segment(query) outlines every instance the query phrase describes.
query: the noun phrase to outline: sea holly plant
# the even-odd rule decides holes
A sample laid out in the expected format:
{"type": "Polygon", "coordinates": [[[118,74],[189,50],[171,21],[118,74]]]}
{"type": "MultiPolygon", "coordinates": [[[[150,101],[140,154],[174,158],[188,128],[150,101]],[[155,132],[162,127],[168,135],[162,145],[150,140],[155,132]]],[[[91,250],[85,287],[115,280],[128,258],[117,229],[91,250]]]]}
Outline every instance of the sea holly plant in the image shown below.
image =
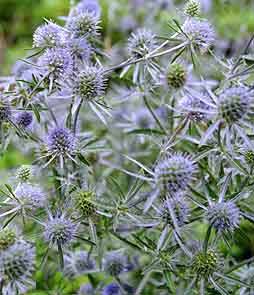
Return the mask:
{"type": "Polygon", "coordinates": [[[24,155],[25,162],[16,163],[16,167],[5,173],[7,180],[1,181],[0,196],[0,293],[4,295],[29,294],[98,295],[187,294],[253,294],[253,260],[251,244],[254,219],[253,200],[254,145],[253,140],[253,66],[245,57],[252,51],[252,36],[241,53],[229,57],[224,53],[221,37],[217,34],[212,15],[205,14],[199,0],[190,0],[181,4],[168,6],[162,1],[130,1],[124,4],[120,1],[71,0],[69,14],[53,20],[44,19],[33,35],[31,49],[13,68],[12,76],[2,78],[0,88],[0,142],[1,156],[10,153],[14,150],[24,155]],[[118,10],[122,5],[124,24],[115,25],[119,19],[118,10]]]}

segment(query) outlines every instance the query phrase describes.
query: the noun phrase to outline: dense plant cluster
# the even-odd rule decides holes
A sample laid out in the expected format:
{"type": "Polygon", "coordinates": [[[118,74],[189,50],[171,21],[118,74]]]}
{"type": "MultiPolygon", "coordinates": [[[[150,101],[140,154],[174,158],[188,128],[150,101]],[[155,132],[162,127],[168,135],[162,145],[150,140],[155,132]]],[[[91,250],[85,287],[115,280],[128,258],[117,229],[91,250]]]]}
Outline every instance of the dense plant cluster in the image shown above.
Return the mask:
{"type": "Polygon", "coordinates": [[[239,56],[224,58],[216,31],[198,0],[190,0],[178,9],[173,4],[169,8],[159,1],[132,1],[136,10],[141,5],[150,16],[144,27],[139,27],[130,18],[122,28],[127,36],[123,43],[110,44],[105,38],[101,20],[102,9],[96,0],[83,0],[78,3],[72,0],[69,15],[60,18],[58,22],[47,20],[34,31],[32,53],[16,63],[12,77],[1,77],[0,118],[1,154],[8,153],[8,147],[13,146],[24,154],[31,162],[11,171],[8,181],[1,187],[0,219],[0,293],[4,295],[25,294],[109,295],[196,294],[253,294],[253,258],[241,259],[231,250],[239,244],[235,234],[243,234],[241,225],[254,223],[253,200],[253,179],[254,157],[253,125],[254,97],[253,77],[252,38],[239,56]],[[168,26],[164,29],[158,26],[157,13],[163,9],[176,9],[178,16],[168,21],[168,26]]]}

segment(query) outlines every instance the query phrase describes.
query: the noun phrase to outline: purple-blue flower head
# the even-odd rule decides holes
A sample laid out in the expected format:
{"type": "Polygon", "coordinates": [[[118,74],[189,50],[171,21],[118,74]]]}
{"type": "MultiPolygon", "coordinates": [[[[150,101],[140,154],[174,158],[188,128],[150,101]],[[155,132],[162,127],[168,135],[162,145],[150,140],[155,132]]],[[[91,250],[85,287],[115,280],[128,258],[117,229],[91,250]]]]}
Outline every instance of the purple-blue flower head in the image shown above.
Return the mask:
{"type": "Polygon", "coordinates": [[[211,204],[208,208],[206,215],[206,217],[209,223],[210,224],[217,230],[222,232],[224,231],[228,231],[232,232],[239,226],[240,220],[240,210],[235,204],[233,201],[224,201],[226,202],[222,202],[211,204]]]}
{"type": "Polygon", "coordinates": [[[110,283],[104,287],[102,291],[102,295],[121,295],[121,290],[120,286],[116,283],[110,283]]]}
{"type": "Polygon", "coordinates": [[[185,190],[194,178],[194,174],[196,170],[196,166],[195,164],[189,155],[185,155],[180,153],[175,154],[169,155],[168,154],[166,158],[159,161],[155,168],[155,180],[156,188],[160,190],[161,192],[170,194],[176,192],[185,190]]]}
{"type": "Polygon", "coordinates": [[[64,246],[72,242],[74,239],[78,229],[78,224],[73,222],[71,219],[64,214],[62,214],[59,216],[52,216],[50,213],[48,219],[44,225],[44,237],[47,242],[51,244],[59,244],[62,246],[64,246]]]}
{"type": "Polygon", "coordinates": [[[74,81],[73,91],[75,95],[79,97],[84,100],[92,100],[101,98],[104,94],[105,93],[106,81],[107,81],[104,72],[103,74],[103,69],[93,66],[86,66],[79,74],[74,81]]]}
{"type": "Polygon", "coordinates": [[[50,131],[48,135],[46,143],[48,150],[48,151],[51,155],[62,156],[71,155],[74,153],[76,146],[76,142],[75,138],[73,134],[70,130],[66,128],[56,127],[56,128],[50,131]]]}
{"type": "Polygon", "coordinates": [[[43,67],[56,78],[66,78],[71,76],[73,72],[73,59],[71,53],[69,49],[63,48],[48,48],[39,59],[39,65],[43,67]]]}
{"type": "Polygon", "coordinates": [[[104,260],[103,267],[104,265],[104,271],[110,275],[113,276],[117,276],[123,272],[126,271],[127,261],[127,257],[120,253],[115,252],[111,252],[107,254],[104,260]]]}
{"type": "Polygon", "coordinates": [[[63,45],[66,38],[66,32],[59,26],[54,23],[50,22],[49,23],[39,26],[34,33],[33,38],[33,47],[46,48],[51,47],[55,47],[63,45]]]}
{"type": "Polygon", "coordinates": [[[16,123],[19,127],[24,128],[24,129],[29,127],[32,124],[33,120],[33,116],[31,112],[23,111],[25,112],[20,112],[16,117],[16,123]]]}

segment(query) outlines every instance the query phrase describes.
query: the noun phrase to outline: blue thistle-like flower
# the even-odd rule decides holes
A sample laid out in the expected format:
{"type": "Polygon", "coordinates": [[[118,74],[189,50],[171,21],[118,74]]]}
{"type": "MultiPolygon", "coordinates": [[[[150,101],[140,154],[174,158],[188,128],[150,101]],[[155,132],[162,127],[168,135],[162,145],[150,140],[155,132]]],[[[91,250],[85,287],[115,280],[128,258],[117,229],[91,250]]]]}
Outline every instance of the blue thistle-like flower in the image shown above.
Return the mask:
{"type": "Polygon", "coordinates": [[[29,243],[21,240],[16,242],[5,250],[0,253],[0,277],[4,284],[3,290],[5,294],[17,294],[22,294],[29,289],[29,285],[33,287],[35,285],[32,280],[32,275],[35,270],[35,248],[29,243]]]}
{"type": "Polygon", "coordinates": [[[210,23],[206,20],[203,20],[194,18],[190,18],[185,21],[182,28],[184,33],[188,36],[189,40],[193,43],[193,45],[201,49],[202,50],[206,50],[214,44],[215,38],[215,32],[213,28],[210,23]]]}
{"type": "Polygon", "coordinates": [[[32,178],[33,174],[33,170],[31,165],[22,165],[22,166],[18,168],[16,174],[16,178],[19,180],[17,181],[23,182],[27,182],[32,178]]]}
{"type": "Polygon", "coordinates": [[[26,128],[27,128],[32,124],[33,120],[33,114],[30,112],[28,112],[24,111],[26,112],[21,112],[17,115],[16,119],[16,123],[19,127],[26,128]]]}
{"type": "Polygon", "coordinates": [[[44,53],[39,59],[39,64],[47,69],[48,72],[56,78],[65,78],[70,77],[73,72],[73,59],[71,54],[69,50],[65,48],[48,48],[44,53]]]}
{"type": "Polygon", "coordinates": [[[47,202],[47,197],[44,191],[38,186],[32,185],[27,183],[23,183],[19,185],[18,186],[15,191],[15,194],[20,203],[17,203],[23,207],[23,208],[31,210],[35,210],[39,208],[44,208],[47,202]]]}
{"type": "Polygon", "coordinates": [[[196,170],[196,166],[190,156],[178,153],[172,155],[168,155],[165,159],[160,160],[156,166],[154,171],[155,175],[155,180],[156,188],[160,189],[161,193],[167,193],[171,194],[176,192],[185,190],[190,183],[193,179],[194,174],[196,170]]]}
{"type": "Polygon", "coordinates": [[[152,31],[145,29],[138,29],[136,32],[132,33],[129,39],[128,40],[128,50],[130,55],[135,58],[140,58],[144,57],[155,49],[157,44],[155,37],[155,36],[152,32],[152,31]]]}
{"type": "Polygon", "coordinates": [[[49,23],[39,26],[34,33],[33,38],[33,47],[47,48],[51,47],[55,47],[63,45],[66,36],[66,32],[64,32],[62,28],[54,23],[50,22],[49,23]]]}
{"type": "Polygon", "coordinates": [[[217,230],[221,232],[228,231],[232,232],[239,226],[240,220],[240,209],[236,206],[234,202],[230,201],[228,201],[224,202],[214,203],[209,206],[206,215],[206,217],[209,223],[210,224],[217,230]]]}
{"type": "Polygon", "coordinates": [[[66,156],[71,155],[74,153],[76,145],[76,141],[74,136],[72,132],[68,129],[59,127],[54,128],[49,134],[47,138],[47,142],[46,143],[48,151],[52,156],[56,155],[57,156],[66,156]]]}
{"type": "Polygon", "coordinates": [[[103,267],[104,271],[110,275],[113,276],[117,276],[123,272],[126,271],[127,261],[127,257],[117,252],[111,252],[107,254],[104,260],[103,267]]]}
{"type": "Polygon", "coordinates": [[[90,272],[90,271],[95,269],[96,265],[96,263],[94,259],[85,251],[75,251],[77,252],[72,252],[68,254],[70,255],[65,255],[64,260],[65,260],[64,273],[69,277],[73,277],[83,275],[90,272]]]}
{"type": "Polygon", "coordinates": [[[73,38],[72,40],[71,38],[68,45],[71,55],[76,58],[83,61],[89,61],[91,54],[92,50],[91,46],[87,41],[85,38],[73,38]]]}
{"type": "Polygon", "coordinates": [[[47,242],[51,244],[55,244],[63,246],[67,245],[72,242],[75,237],[76,234],[78,229],[78,224],[75,223],[69,218],[64,214],[63,214],[59,216],[53,216],[49,214],[48,220],[44,225],[44,237],[47,242]]]}
{"type": "Polygon", "coordinates": [[[224,119],[225,123],[232,124],[241,120],[247,118],[253,108],[253,92],[251,92],[245,87],[240,86],[238,87],[232,87],[225,90],[218,98],[218,104],[217,102],[218,112],[219,116],[224,119]]]}
{"type": "Polygon", "coordinates": [[[187,222],[189,213],[189,207],[185,199],[182,195],[183,194],[176,194],[176,195],[169,199],[164,201],[162,207],[161,217],[165,220],[166,223],[172,224],[172,218],[170,213],[169,208],[170,207],[174,213],[178,226],[182,226],[187,222]]]}
{"type": "Polygon", "coordinates": [[[102,295],[121,295],[121,290],[120,286],[116,283],[110,283],[104,287],[102,291],[102,295]]]}
{"type": "Polygon", "coordinates": [[[100,5],[99,5],[97,0],[83,0],[74,7],[71,10],[69,16],[70,18],[86,12],[87,10],[89,13],[93,13],[96,17],[100,17],[101,12],[100,5]]]}
{"type": "Polygon", "coordinates": [[[73,91],[73,93],[81,98],[81,99],[86,100],[93,100],[97,98],[99,98],[104,95],[105,91],[106,83],[106,79],[105,74],[104,74],[102,69],[94,66],[86,66],[83,71],[79,73],[74,82],[73,91]]]}
{"type": "Polygon", "coordinates": [[[99,35],[99,22],[100,22],[97,16],[92,12],[88,12],[87,10],[79,14],[74,17],[69,18],[69,19],[67,23],[67,28],[76,38],[83,37],[89,38],[96,37],[99,35]]]}

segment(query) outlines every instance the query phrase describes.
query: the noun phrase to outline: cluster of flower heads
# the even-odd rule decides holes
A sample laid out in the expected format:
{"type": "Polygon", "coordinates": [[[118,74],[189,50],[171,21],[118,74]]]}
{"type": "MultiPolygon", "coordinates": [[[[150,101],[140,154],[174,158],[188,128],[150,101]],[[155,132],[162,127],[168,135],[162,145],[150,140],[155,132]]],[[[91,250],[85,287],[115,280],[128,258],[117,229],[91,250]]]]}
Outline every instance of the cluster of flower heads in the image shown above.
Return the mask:
{"type": "MultiPolygon", "coordinates": [[[[252,194],[253,190],[254,147],[252,122],[254,109],[253,68],[241,55],[227,59],[222,55],[215,29],[203,12],[199,0],[189,0],[180,7],[182,12],[170,20],[167,33],[156,12],[170,8],[162,1],[132,1],[125,9],[140,21],[139,9],[153,9],[149,17],[150,28],[145,22],[133,27],[133,31],[120,42],[114,35],[114,1],[108,3],[109,22],[101,21],[102,9],[96,0],[82,0],[77,3],[71,1],[70,13],[59,21],[47,20],[34,31],[32,53],[14,66],[13,77],[1,79],[0,106],[0,154],[9,153],[9,147],[21,151],[28,162],[18,167],[0,187],[0,293],[4,295],[24,294],[30,289],[54,294],[55,289],[63,295],[186,294],[253,294],[253,257],[238,258],[235,253],[240,249],[239,235],[245,234],[244,240],[252,240],[242,230],[242,226],[250,226],[254,221],[252,194]]],[[[243,53],[253,48],[250,41],[243,53]]]]}

